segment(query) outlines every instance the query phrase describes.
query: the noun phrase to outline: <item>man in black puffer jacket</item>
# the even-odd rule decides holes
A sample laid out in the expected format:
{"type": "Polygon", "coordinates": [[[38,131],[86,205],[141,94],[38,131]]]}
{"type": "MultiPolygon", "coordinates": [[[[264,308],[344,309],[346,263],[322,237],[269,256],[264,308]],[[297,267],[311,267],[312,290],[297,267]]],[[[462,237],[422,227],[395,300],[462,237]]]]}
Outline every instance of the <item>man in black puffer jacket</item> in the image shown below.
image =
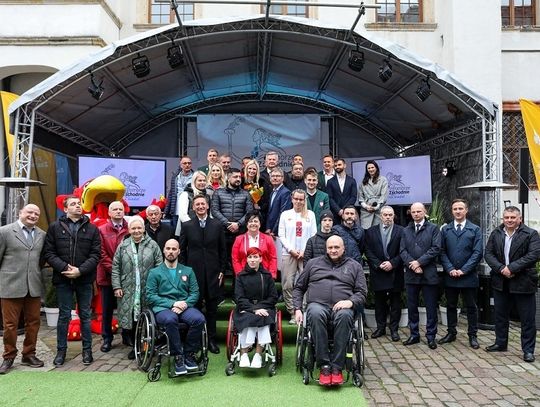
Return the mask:
{"type": "Polygon", "coordinates": [[[93,362],[92,351],[92,340],[90,326],[91,311],[92,287],[96,277],[96,270],[101,254],[101,244],[99,230],[95,225],[91,224],[88,217],[82,214],[81,200],[75,196],[69,196],[63,200],[65,214],[58,220],[50,225],[47,232],[43,253],[45,261],[53,268],[53,283],[56,287],[58,303],[60,310],[57,328],[57,354],[53,363],[57,367],[63,365],[66,358],[68,325],[71,318],[73,296],[75,292],[81,324],[83,364],[87,365],[93,362]]]}
{"type": "Polygon", "coordinates": [[[307,305],[306,315],[314,339],[316,362],[320,369],[319,381],[321,385],[339,385],[343,383],[342,370],[345,362],[346,348],[354,320],[354,310],[365,302],[367,287],[364,273],[360,264],[351,258],[344,256],[345,251],[343,239],[338,236],[330,236],[326,243],[327,255],[315,258],[308,262],[305,269],[300,275],[293,291],[293,301],[295,312],[295,317],[297,324],[301,324],[303,320],[302,305],[305,293],[307,305]],[[334,345],[331,359],[328,347],[328,326],[333,326],[333,341],[334,345]]]}
{"type": "Polygon", "coordinates": [[[240,188],[241,180],[241,170],[232,167],[227,175],[227,188],[219,188],[214,192],[211,203],[211,210],[212,216],[220,222],[224,230],[225,234],[227,261],[227,270],[232,273],[232,267],[230,259],[233,244],[236,236],[245,232],[247,220],[245,215],[253,211],[253,203],[248,192],[240,188]]]}

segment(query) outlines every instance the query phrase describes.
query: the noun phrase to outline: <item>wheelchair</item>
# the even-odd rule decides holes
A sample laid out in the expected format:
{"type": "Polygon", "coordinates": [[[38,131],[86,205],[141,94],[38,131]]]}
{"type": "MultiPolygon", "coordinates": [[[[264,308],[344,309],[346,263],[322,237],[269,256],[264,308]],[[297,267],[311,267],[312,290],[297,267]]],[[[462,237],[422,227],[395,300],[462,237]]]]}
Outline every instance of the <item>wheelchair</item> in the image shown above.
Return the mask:
{"type": "MultiPolygon", "coordinates": [[[[276,314],[275,321],[270,328],[271,332],[272,344],[266,344],[262,355],[263,361],[262,368],[266,368],[270,377],[276,375],[276,367],[282,365],[283,351],[283,341],[282,320],[281,311],[277,309],[276,314]],[[275,352],[272,346],[273,344],[275,348],[275,352]]],[[[230,310],[226,341],[226,348],[228,363],[225,370],[226,376],[234,375],[236,367],[240,360],[241,348],[239,342],[239,332],[235,329],[233,317],[234,310],[230,310]]]]}
{"type": "MultiPolygon", "coordinates": [[[[364,348],[364,331],[362,317],[359,313],[354,320],[353,327],[349,335],[344,370],[346,371],[345,382],[348,382],[351,378],[353,386],[360,387],[364,384],[365,357],[364,348]]],[[[296,342],[296,368],[302,375],[303,382],[306,386],[314,379],[313,374],[315,367],[315,349],[313,339],[307,321],[306,313],[304,313],[303,323],[298,326],[296,342]]],[[[333,330],[330,326],[329,331],[329,347],[331,352],[333,344],[333,330]]]]}
{"type": "MultiPolygon", "coordinates": [[[[134,350],[136,363],[139,369],[147,374],[147,378],[151,382],[159,381],[161,377],[161,368],[163,356],[168,358],[168,374],[169,378],[179,377],[175,374],[174,363],[171,363],[171,357],[169,351],[169,340],[164,328],[161,328],[156,322],[154,314],[150,309],[144,309],[141,313],[137,322],[135,336],[134,350]],[[153,365],[154,355],[157,359],[153,365]]],[[[198,369],[193,371],[188,371],[187,375],[196,375],[203,376],[206,374],[208,366],[208,338],[205,324],[201,337],[201,348],[195,356],[198,365],[198,369]]],[[[188,325],[180,322],[180,329],[182,340],[183,340],[188,330],[188,325]]]]}

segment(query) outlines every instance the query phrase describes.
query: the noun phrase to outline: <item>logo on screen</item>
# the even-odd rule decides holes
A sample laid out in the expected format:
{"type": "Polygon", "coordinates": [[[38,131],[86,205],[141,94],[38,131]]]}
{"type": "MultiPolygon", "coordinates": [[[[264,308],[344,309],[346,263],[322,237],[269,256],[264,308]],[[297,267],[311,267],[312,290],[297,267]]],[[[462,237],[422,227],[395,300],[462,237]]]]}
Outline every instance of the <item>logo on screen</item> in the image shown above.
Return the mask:
{"type": "Polygon", "coordinates": [[[122,172],[119,177],[122,182],[126,188],[125,196],[144,196],[145,190],[138,185],[137,180],[137,176],[128,174],[127,172],[122,172]]]}

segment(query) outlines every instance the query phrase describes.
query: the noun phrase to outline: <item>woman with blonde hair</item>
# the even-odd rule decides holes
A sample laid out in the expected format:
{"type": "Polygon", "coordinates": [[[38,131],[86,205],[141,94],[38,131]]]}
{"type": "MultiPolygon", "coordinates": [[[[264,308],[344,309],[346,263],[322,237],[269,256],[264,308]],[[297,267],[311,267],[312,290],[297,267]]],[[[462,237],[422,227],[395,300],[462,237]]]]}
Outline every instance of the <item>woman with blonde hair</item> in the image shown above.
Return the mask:
{"type": "Polygon", "coordinates": [[[262,197],[264,192],[267,187],[265,179],[260,177],[260,169],[259,165],[257,161],[252,159],[253,160],[248,161],[242,172],[242,188],[249,193],[254,205],[254,209],[260,210],[258,203],[262,197]]]}
{"type": "Polygon", "coordinates": [[[219,188],[224,188],[226,185],[226,178],[225,173],[222,166],[218,162],[210,165],[207,178],[207,185],[212,187],[214,191],[219,188]]]}
{"type": "Polygon", "coordinates": [[[179,219],[175,233],[176,236],[179,236],[181,231],[181,223],[191,220],[195,215],[192,208],[192,202],[194,197],[201,195],[206,196],[209,206],[210,204],[211,197],[214,191],[212,187],[207,186],[207,175],[202,171],[197,171],[193,174],[191,183],[186,186],[179,198],[177,203],[178,207],[179,219]]]}

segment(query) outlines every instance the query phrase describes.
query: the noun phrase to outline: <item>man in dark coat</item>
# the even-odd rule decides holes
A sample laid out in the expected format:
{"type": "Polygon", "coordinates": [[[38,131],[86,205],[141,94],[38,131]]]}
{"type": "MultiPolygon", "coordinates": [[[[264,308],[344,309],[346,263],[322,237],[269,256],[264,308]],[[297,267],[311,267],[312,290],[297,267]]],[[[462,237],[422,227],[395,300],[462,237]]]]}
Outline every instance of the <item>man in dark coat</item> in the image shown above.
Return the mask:
{"type": "Polygon", "coordinates": [[[330,207],[336,220],[341,218],[345,207],[349,205],[355,205],[357,202],[357,196],[358,192],[356,180],[352,177],[346,174],[346,164],[345,160],[340,158],[335,161],[335,176],[329,179],[326,185],[326,193],[328,194],[330,201],[330,207]]]}
{"type": "Polygon", "coordinates": [[[213,353],[219,353],[219,348],[216,343],[216,319],[217,309],[221,296],[221,285],[225,269],[226,250],[224,233],[220,222],[208,216],[208,204],[205,196],[200,195],[194,198],[192,204],[196,217],[182,224],[180,239],[181,254],[180,263],[193,268],[197,279],[200,295],[199,300],[196,306],[199,310],[205,310],[209,340],[208,350],[213,353]]]}
{"type": "Polygon", "coordinates": [[[515,303],[521,322],[521,345],[523,353],[523,361],[531,363],[535,361],[534,353],[536,337],[535,318],[536,307],[535,300],[535,295],[538,285],[538,277],[535,267],[540,258],[540,239],[538,232],[522,224],[521,212],[517,207],[509,206],[503,211],[503,224],[492,232],[487,243],[485,253],[485,260],[491,269],[491,273],[495,313],[495,343],[485,349],[489,352],[506,351],[508,343],[509,315],[511,305],[515,303]]]}
{"type": "Polygon", "coordinates": [[[473,348],[478,350],[479,346],[477,339],[478,323],[478,314],[476,302],[477,289],[479,285],[478,272],[477,267],[482,258],[483,252],[482,234],[480,228],[467,219],[468,205],[464,199],[456,199],[452,202],[451,209],[454,220],[441,230],[441,239],[442,247],[440,260],[444,271],[444,279],[445,293],[447,301],[448,333],[438,341],[439,345],[455,341],[457,332],[457,305],[460,292],[467,310],[469,344],[473,348]]]}
{"type": "Polygon", "coordinates": [[[403,227],[394,223],[395,214],[392,206],[383,206],[380,211],[381,223],[373,226],[366,231],[366,238],[365,251],[370,270],[370,284],[375,296],[375,316],[378,328],[372,333],[371,338],[377,338],[385,335],[387,318],[390,314],[390,332],[392,341],[396,342],[400,340],[398,330],[401,313],[401,297],[404,287],[403,262],[400,256],[400,245],[403,227]]]}
{"type": "Polygon", "coordinates": [[[426,220],[426,209],[422,203],[417,202],[412,204],[410,210],[413,221],[405,229],[402,236],[400,248],[400,254],[405,266],[405,282],[406,286],[410,336],[403,344],[407,346],[420,342],[419,327],[419,314],[418,309],[420,292],[422,292],[425,303],[427,314],[426,336],[429,348],[433,350],[437,348],[436,338],[438,318],[437,311],[438,283],[439,283],[436,264],[440,251],[441,239],[438,226],[426,220]]]}
{"type": "Polygon", "coordinates": [[[147,222],[145,228],[147,235],[155,241],[157,242],[160,249],[162,253],[166,242],[170,239],[174,239],[175,237],[173,228],[168,224],[161,221],[162,217],[162,213],[160,208],[156,205],[151,205],[146,208],[147,222]]]}
{"type": "Polygon", "coordinates": [[[321,213],[319,223],[321,226],[321,230],[316,233],[316,235],[309,238],[306,244],[306,247],[304,251],[303,263],[304,267],[310,259],[317,257],[326,255],[326,242],[329,237],[335,235],[332,231],[333,223],[333,215],[330,210],[326,210],[321,213]]]}
{"type": "Polygon", "coordinates": [[[77,301],[79,317],[81,321],[82,345],[82,358],[83,364],[88,365],[93,362],[92,349],[92,338],[90,326],[93,284],[96,278],[96,270],[101,254],[101,244],[99,231],[82,212],[81,200],[75,196],[67,196],[63,203],[65,215],[49,226],[46,236],[43,255],[45,260],[53,269],[53,283],[56,289],[60,312],[57,328],[57,353],[52,363],[57,367],[63,365],[65,361],[67,346],[68,323],[70,322],[74,293],[77,301]]]}
{"type": "Polygon", "coordinates": [[[271,173],[270,178],[270,184],[272,188],[268,188],[268,193],[265,192],[266,198],[263,195],[263,204],[261,204],[261,211],[266,214],[265,225],[265,233],[269,234],[273,236],[277,236],[280,216],[282,212],[292,208],[291,197],[290,198],[291,192],[284,184],[284,173],[282,169],[278,168],[274,168],[271,173]]]}

